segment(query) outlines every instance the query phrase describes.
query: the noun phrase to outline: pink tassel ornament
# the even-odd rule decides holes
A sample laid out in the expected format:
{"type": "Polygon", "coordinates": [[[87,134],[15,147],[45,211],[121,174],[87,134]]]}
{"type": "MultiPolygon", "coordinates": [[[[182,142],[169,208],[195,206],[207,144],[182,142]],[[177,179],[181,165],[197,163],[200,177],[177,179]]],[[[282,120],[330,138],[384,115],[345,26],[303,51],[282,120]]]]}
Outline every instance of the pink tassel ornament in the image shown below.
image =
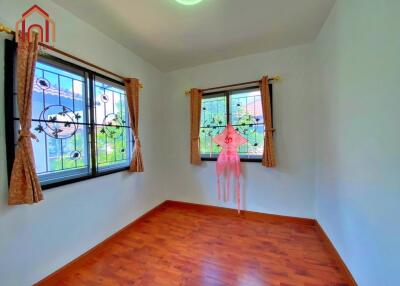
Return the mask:
{"type": "Polygon", "coordinates": [[[237,152],[238,146],[245,144],[248,140],[242,136],[235,130],[231,124],[228,124],[224,131],[218,135],[213,138],[213,142],[219,145],[222,149],[217,159],[216,165],[217,181],[218,187],[217,185],[218,198],[220,201],[222,196],[221,192],[220,179],[223,174],[225,177],[225,181],[226,185],[225,189],[223,193],[223,200],[225,201],[229,200],[230,184],[230,179],[233,174],[235,181],[235,188],[237,204],[238,213],[240,213],[240,177],[241,173],[240,164],[240,158],[237,152]]]}

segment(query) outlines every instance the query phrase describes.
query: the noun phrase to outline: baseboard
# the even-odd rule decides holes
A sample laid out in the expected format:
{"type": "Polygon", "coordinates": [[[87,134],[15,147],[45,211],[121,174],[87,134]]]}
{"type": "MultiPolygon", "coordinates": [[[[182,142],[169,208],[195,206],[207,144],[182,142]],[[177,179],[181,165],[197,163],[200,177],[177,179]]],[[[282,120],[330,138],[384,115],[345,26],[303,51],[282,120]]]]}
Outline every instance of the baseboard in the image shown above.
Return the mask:
{"type": "Polygon", "coordinates": [[[57,285],[57,282],[60,282],[58,277],[62,277],[64,275],[58,275],[61,273],[65,273],[72,272],[77,269],[81,267],[86,261],[86,257],[100,253],[105,247],[107,243],[123,233],[126,230],[133,227],[139,223],[160,210],[167,202],[165,201],[160,204],[156,206],[132,222],[115,233],[108,237],[103,241],[98,244],[84,253],[57,270],[33,285],[39,286],[48,285],[57,285]]]}
{"type": "Polygon", "coordinates": [[[357,286],[357,284],[347,267],[329,238],[319,223],[315,219],[287,216],[262,213],[251,211],[241,211],[239,215],[236,209],[200,204],[169,200],[167,200],[147,212],[126,226],[95,246],[54,272],[33,285],[57,285],[59,278],[65,276],[59,274],[64,273],[73,272],[87,262],[86,258],[92,255],[98,254],[106,248],[107,243],[123,233],[125,231],[133,227],[150,216],[159,211],[164,207],[177,207],[200,211],[205,209],[210,210],[217,214],[221,214],[234,216],[238,216],[250,218],[262,219],[267,221],[282,222],[314,226],[321,236],[325,244],[327,249],[335,258],[347,280],[347,283],[351,286],[357,286]]]}
{"type": "Polygon", "coordinates": [[[342,271],[347,280],[347,283],[351,286],[356,286],[358,285],[353,276],[333,244],[324,230],[317,220],[316,219],[315,224],[316,230],[319,232],[326,246],[330,253],[334,256],[342,271]]]}
{"type": "Polygon", "coordinates": [[[278,222],[283,222],[314,226],[316,221],[314,219],[298,217],[280,215],[263,213],[245,210],[241,210],[239,215],[237,209],[228,208],[217,206],[201,204],[170,200],[168,200],[165,202],[167,206],[174,206],[184,208],[201,210],[208,209],[208,210],[212,209],[216,213],[226,214],[231,215],[252,218],[261,219],[278,222]]]}

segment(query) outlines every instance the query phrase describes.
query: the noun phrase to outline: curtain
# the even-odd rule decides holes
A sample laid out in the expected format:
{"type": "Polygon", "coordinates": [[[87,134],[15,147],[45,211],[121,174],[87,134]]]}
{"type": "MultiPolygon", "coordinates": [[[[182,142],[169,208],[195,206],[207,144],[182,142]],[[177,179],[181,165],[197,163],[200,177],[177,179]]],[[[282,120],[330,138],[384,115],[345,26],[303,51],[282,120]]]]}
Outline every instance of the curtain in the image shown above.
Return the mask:
{"type": "Polygon", "coordinates": [[[134,135],[135,145],[132,160],[129,171],[134,172],[144,172],[143,160],[141,150],[141,143],[139,137],[139,96],[140,84],[138,79],[134,78],[130,78],[125,80],[125,86],[130,117],[130,124],[132,131],[134,135]]]}
{"type": "Polygon", "coordinates": [[[196,165],[201,164],[200,149],[200,140],[199,136],[200,130],[200,121],[201,107],[202,91],[198,89],[191,89],[190,92],[190,150],[190,163],[196,165]]]}
{"type": "Polygon", "coordinates": [[[31,133],[32,107],[32,96],[35,67],[38,54],[38,35],[33,32],[30,43],[28,40],[29,37],[25,37],[25,41],[21,39],[18,43],[17,54],[17,100],[20,119],[20,125],[21,129],[19,135],[17,148],[12,170],[9,191],[8,203],[11,205],[22,204],[29,204],[36,203],[42,200],[43,196],[40,183],[35,170],[35,164],[31,139],[36,139],[35,135],[31,133]]]}
{"type": "Polygon", "coordinates": [[[262,108],[264,120],[265,133],[264,142],[264,149],[262,161],[262,165],[266,167],[276,167],[275,149],[274,151],[273,134],[274,130],[272,127],[272,123],[271,102],[270,97],[268,77],[264,76],[261,80],[260,91],[261,89],[262,108]]]}

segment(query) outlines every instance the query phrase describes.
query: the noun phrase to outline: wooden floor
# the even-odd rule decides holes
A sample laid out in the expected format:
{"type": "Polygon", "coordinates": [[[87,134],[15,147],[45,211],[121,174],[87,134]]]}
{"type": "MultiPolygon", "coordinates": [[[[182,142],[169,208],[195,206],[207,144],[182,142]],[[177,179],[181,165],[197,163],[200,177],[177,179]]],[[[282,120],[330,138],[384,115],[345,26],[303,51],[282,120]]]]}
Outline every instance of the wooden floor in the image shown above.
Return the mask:
{"type": "Polygon", "coordinates": [[[162,285],[168,286],[181,285],[195,286],[200,285],[229,285],[314,286],[318,285],[341,286],[348,285],[335,259],[326,247],[312,222],[302,221],[295,223],[258,214],[247,214],[238,215],[234,211],[200,206],[193,206],[172,202],[168,202],[112,238],[99,247],[49,278],[42,281],[39,285],[149,285],[153,286],[162,285]]]}

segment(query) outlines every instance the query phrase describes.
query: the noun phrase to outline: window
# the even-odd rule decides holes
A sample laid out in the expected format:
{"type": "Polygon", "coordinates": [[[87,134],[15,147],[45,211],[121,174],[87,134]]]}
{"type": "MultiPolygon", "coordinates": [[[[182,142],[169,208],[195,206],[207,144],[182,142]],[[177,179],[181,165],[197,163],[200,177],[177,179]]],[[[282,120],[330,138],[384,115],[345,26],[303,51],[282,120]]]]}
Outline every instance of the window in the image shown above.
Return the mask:
{"type": "MultiPolygon", "coordinates": [[[[46,55],[38,58],[35,71],[32,99],[32,125],[31,132],[37,137],[37,141],[32,141],[36,167],[36,171],[43,188],[47,188],[76,181],[127,169],[130,164],[133,145],[133,138],[129,124],[129,115],[124,88],[123,84],[83,68],[46,55]]],[[[7,129],[9,172],[11,172],[12,164],[20,126],[17,104],[16,84],[12,88],[11,102],[6,102],[6,106],[14,106],[12,113],[8,111],[7,129]]]]}
{"type": "MultiPolygon", "coordinates": [[[[257,86],[234,90],[223,91],[203,94],[201,110],[200,137],[200,151],[202,160],[216,160],[221,148],[212,142],[212,138],[224,130],[228,122],[243,136],[249,141],[245,144],[240,146],[238,151],[240,158],[244,161],[261,161],[263,152],[264,132],[264,123],[262,111],[260,88],[257,86]]],[[[269,86],[271,93],[271,103],[272,101],[272,88],[269,86]]]]}

